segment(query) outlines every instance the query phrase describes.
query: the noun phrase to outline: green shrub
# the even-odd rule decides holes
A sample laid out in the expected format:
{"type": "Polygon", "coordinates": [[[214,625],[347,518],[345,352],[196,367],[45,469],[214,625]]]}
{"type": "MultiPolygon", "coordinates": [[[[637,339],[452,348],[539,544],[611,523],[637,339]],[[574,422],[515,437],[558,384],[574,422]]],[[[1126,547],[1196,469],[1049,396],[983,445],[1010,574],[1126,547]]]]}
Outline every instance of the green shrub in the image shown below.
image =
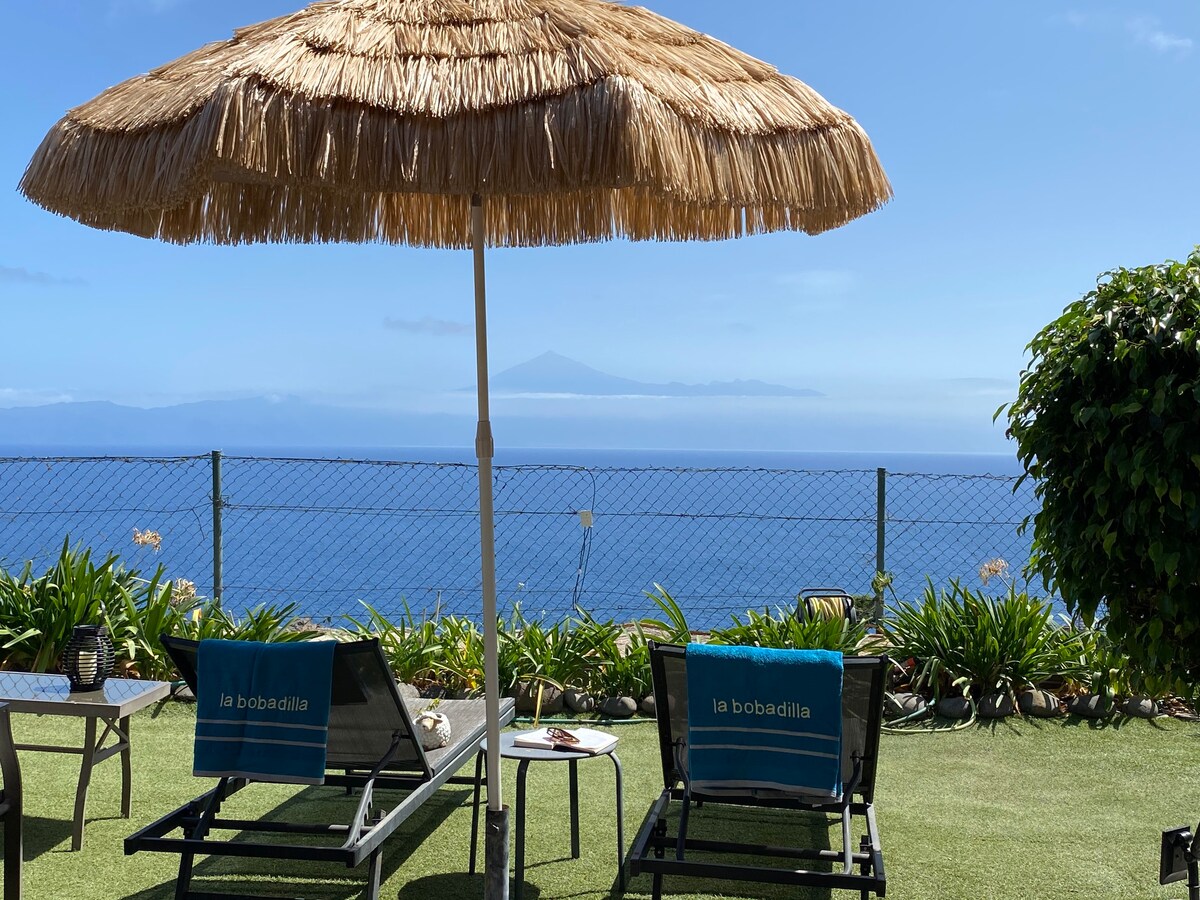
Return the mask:
{"type": "Polygon", "coordinates": [[[1034,478],[1041,509],[1033,518],[1033,569],[1058,590],[1068,606],[1090,620],[1104,607],[1102,626],[1139,669],[1175,679],[1182,691],[1200,686],[1200,247],[1186,261],[1108,272],[1096,287],[1035,336],[1029,346],[1031,361],[1021,380],[1017,399],[1006,411],[1026,474],[1034,478]]]}
{"type": "Polygon", "coordinates": [[[438,631],[437,617],[414,617],[407,603],[403,601],[403,617],[398,620],[389,619],[372,606],[363,602],[369,616],[365,622],[350,616],[346,617],[351,627],[347,629],[349,636],[357,640],[376,638],[380,640],[381,648],[395,677],[404,682],[420,685],[435,680],[442,655],[442,641],[438,631]]]}
{"type": "Polygon", "coordinates": [[[0,650],[5,668],[42,672],[57,672],[58,662],[77,624],[108,624],[120,630],[124,627],[122,618],[137,579],[137,573],[125,571],[117,565],[117,556],[110,556],[97,566],[88,551],[70,547],[69,538],[64,543],[56,564],[37,578],[32,573],[32,562],[27,562],[18,577],[0,569],[0,650]]]}
{"type": "Polygon", "coordinates": [[[122,604],[107,609],[105,615],[114,644],[119,667],[125,674],[153,680],[169,680],[179,677],[176,668],[159,641],[161,634],[183,635],[190,616],[197,606],[194,590],[178,590],[175,582],[162,581],[163,569],[160,565],[149,581],[134,577],[133,588],[123,595],[122,604]]]}
{"type": "Polygon", "coordinates": [[[241,618],[227,611],[216,601],[208,601],[198,607],[197,614],[185,620],[180,627],[179,635],[193,640],[216,639],[264,642],[287,642],[308,640],[318,636],[321,632],[308,626],[308,620],[297,614],[298,604],[291,603],[281,606],[262,604],[249,610],[241,618]]]}
{"type": "Polygon", "coordinates": [[[684,611],[667,590],[658,583],[653,583],[654,592],[644,592],[662,611],[665,619],[643,619],[642,624],[655,630],[659,633],[656,639],[668,643],[680,645],[690,643],[692,635],[684,611]]]}
{"type": "MultiPolygon", "coordinates": [[[[469,618],[449,615],[438,620],[440,654],[435,663],[438,681],[448,690],[467,695],[476,695],[482,693],[484,686],[485,654],[483,634],[478,625],[469,618]]],[[[516,681],[517,658],[506,643],[498,642],[499,691],[506,693],[516,681]]],[[[498,618],[498,629],[503,629],[503,621],[498,618]]]]}
{"type": "Polygon", "coordinates": [[[949,687],[959,688],[967,695],[1000,692],[1012,695],[1017,689],[1038,684],[1053,675],[1071,677],[1077,673],[1081,648],[1076,632],[1052,624],[1052,605],[1010,585],[1006,594],[994,598],[962,586],[958,581],[950,581],[949,590],[938,591],[929,583],[919,603],[898,602],[880,625],[900,657],[911,656],[918,664],[912,680],[915,688],[929,687],[938,697],[949,687]]]}
{"type": "Polygon", "coordinates": [[[630,697],[641,699],[650,692],[652,685],[649,651],[649,640],[640,625],[636,625],[626,634],[618,626],[606,639],[596,654],[597,664],[590,669],[590,676],[587,686],[592,693],[601,697],[630,697]]]}
{"type": "Polygon", "coordinates": [[[840,617],[827,619],[822,617],[800,620],[793,610],[777,609],[773,615],[770,611],[746,610],[746,622],[738,616],[733,616],[733,624],[724,628],[714,628],[709,639],[713,643],[783,649],[819,649],[837,651],[846,654],[854,654],[867,635],[865,626],[840,617]]]}

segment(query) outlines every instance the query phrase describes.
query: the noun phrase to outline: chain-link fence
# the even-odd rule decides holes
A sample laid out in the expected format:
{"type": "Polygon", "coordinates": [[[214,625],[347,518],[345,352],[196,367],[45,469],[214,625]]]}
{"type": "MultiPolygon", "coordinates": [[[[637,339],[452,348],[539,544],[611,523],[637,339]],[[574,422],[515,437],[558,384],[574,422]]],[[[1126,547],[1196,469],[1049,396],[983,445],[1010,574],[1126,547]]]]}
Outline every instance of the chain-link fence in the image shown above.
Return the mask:
{"type": "MultiPolygon", "coordinates": [[[[502,607],[520,603],[524,612],[559,616],[581,607],[602,618],[631,619],[655,611],[644,592],[659,582],[677,598],[695,628],[719,624],[748,607],[785,605],[805,586],[839,586],[866,594],[879,564],[894,574],[894,591],[903,598],[918,595],[926,582],[958,577],[977,585],[980,563],[1001,556],[1018,568],[1029,558],[1028,539],[1017,534],[1019,523],[1036,509],[1031,487],[1008,477],[810,470],[565,467],[540,465],[495,467],[497,577],[502,607]]],[[[190,578],[206,596],[218,591],[226,605],[239,610],[262,603],[295,602],[309,617],[332,620],[362,611],[361,600],[390,615],[403,611],[475,614],[481,607],[475,466],[458,464],[209,456],[176,458],[0,459],[0,563],[11,569],[32,558],[36,568],[54,558],[66,536],[98,553],[117,552],[128,566],[149,569],[162,562],[171,576],[190,578]],[[132,543],[134,529],[153,529],[162,537],[160,553],[132,543]]]]}

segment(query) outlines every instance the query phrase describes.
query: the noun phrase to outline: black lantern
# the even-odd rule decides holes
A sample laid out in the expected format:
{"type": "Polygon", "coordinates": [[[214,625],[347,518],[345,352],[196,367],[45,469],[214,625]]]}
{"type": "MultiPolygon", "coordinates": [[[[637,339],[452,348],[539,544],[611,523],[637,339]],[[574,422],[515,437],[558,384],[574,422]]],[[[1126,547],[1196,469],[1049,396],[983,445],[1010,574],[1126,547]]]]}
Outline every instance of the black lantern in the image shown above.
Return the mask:
{"type": "Polygon", "coordinates": [[[97,625],[80,625],[74,627],[72,637],[68,643],[61,662],[62,672],[67,675],[72,693],[99,690],[112,671],[115,660],[114,648],[105,626],[97,625]]]}

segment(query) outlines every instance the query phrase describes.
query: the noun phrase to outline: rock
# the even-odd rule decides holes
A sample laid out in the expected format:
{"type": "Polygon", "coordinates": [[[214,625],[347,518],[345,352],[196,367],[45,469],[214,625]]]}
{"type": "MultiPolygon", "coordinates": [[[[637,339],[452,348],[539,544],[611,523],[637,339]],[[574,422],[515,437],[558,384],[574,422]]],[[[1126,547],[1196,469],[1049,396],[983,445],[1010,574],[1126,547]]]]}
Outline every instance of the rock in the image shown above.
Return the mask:
{"type": "Polygon", "coordinates": [[[638,708],[641,713],[652,718],[656,716],[656,704],[654,694],[649,694],[640,702],[638,708]]]}
{"type": "Polygon", "coordinates": [[[541,698],[540,715],[555,715],[563,712],[563,692],[556,686],[548,683],[530,682],[520,682],[514,688],[511,695],[516,699],[515,708],[518,714],[532,715],[538,712],[538,700],[539,686],[541,689],[541,698]]]}
{"type": "Polygon", "coordinates": [[[610,697],[602,700],[599,705],[599,711],[605,716],[616,719],[624,719],[631,718],[637,712],[638,706],[637,701],[630,697],[610,697]]]}
{"type": "Polygon", "coordinates": [[[587,713],[594,710],[596,705],[596,701],[594,697],[586,691],[568,688],[564,693],[563,698],[566,707],[572,711],[578,713],[587,713]]]}
{"type": "Polygon", "coordinates": [[[927,709],[927,702],[924,697],[914,693],[885,694],[884,705],[886,718],[890,720],[914,715],[927,709]]]}
{"type": "Polygon", "coordinates": [[[403,699],[410,700],[421,699],[421,690],[414,685],[398,681],[397,688],[400,695],[403,699]]]}
{"type": "Polygon", "coordinates": [[[1022,715],[1043,718],[1048,718],[1057,715],[1061,708],[1061,703],[1057,697],[1048,691],[1039,689],[1026,689],[1018,694],[1018,707],[1022,715]]]}
{"type": "Polygon", "coordinates": [[[994,693],[985,695],[981,698],[977,706],[977,715],[983,719],[996,719],[1003,718],[1013,715],[1014,709],[1011,697],[1004,693],[994,693]]]}
{"type": "Polygon", "coordinates": [[[971,713],[971,705],[965,697],[944,697],[937,703],[937,712],[940,716],[951,719],[967,719],[971,713]]]}
{"type": "Polygon", "coordinates": [[[1151,698],[1144,696],[1126,698],[1121,705],[1121,712],[1128,716],[1137,718],[1150,719],[1157,717],[1159,713],[1159,707],[1157,702],[1151,698]]]}
{"type": "Polygon", "coordinates": [[[1096,694],[1089,694],[1073,697],[1067,701],[1067,709],[1069,713],[1090,719],[1101,719],[1106,718],[1112,714],[1114,708],[1111,701],[1107,696],[1096,694]]]}

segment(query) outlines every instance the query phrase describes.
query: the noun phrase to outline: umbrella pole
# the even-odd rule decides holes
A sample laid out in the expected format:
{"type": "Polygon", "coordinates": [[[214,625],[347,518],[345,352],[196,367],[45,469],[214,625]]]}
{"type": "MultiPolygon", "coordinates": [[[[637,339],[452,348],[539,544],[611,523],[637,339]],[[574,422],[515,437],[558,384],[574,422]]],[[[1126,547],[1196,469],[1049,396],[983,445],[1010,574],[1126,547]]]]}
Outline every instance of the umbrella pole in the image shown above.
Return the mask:
{"type": "Polygon", "coordinates": [[[502,802],[500,753],[496,583],[492,465],[494,446],[490,421],[487,350],[486,287],[484,260],[484,216],[481,197],[474,194],[471,199],[471,225],[474,268],[478,419],[476,439],[476,452],[478,463],[481,562],[485,656],[485,691],[487,750],[487,801],[485,855],[485,900],[507,900],[509,894],[508,861],[509,831],[508,810],[502,802]]]}

